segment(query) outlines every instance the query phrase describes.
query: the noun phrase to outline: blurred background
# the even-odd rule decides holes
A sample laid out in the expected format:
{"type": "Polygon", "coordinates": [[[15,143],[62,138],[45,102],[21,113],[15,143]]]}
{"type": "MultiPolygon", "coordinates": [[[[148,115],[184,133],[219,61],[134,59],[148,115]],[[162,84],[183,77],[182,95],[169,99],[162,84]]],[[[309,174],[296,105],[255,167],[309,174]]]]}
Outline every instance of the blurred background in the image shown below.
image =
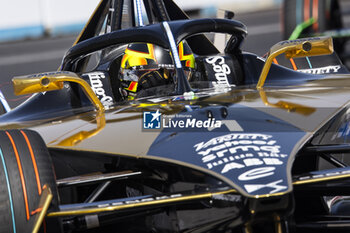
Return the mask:
{"type": "MultiPolygon", "coordinates": [[[[19,40],[25,38],[35,38],[45,36],[55,36],[75,33],[80,31],[100,0],[20,0],[14,1],[0,0],[0,42],[15,40],[19,40]]],[[[275,7],[279,5],[282,0],[219,0],[215,1],[211,0],[174,0],[180,7],[191,14],[195,14],[199,16],[214,16],[218,9],[222,9],[240,12],[255,11],[275,7]]]]}
{"type": "MultiPolygon", "coordinates": [[[[36,65],[42,68],[38,71],[56,69],[64,53],[72,44],[76,36],[84,26],[89,17],[92,13],[100,0],[18,0],[14,1],[0,0],[0,69],[2,76],[6,75],[5,71],[15,70],[18,74],[22,74],[27,71],[27,66],[29,72],[37,72],[36,65]]],[[[280,29],[279,22],[279,7],[282,0],[220,0],[216,1],[210,0],[175,0],[176,3],[189,14],[194,17],[215,17],[220,10],[231,10],[236,14],[235,19],[240,20],[247,25],[251,36],[262,34],[276,33],[274,41],[278,41],[280,38],[278,33],[280,29]]],[[[261,42],[270,40],[262,39],[261,42]]]]}

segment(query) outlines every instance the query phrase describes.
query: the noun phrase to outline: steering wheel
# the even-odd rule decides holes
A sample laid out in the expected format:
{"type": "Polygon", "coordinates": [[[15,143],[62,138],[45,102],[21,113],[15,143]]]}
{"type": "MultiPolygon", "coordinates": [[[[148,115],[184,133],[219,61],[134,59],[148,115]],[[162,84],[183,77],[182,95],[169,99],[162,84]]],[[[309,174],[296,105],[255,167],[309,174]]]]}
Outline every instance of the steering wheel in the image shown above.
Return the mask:
{"type": "MultiPolygon", "coordinates": [[[[134,28],[125,29],[116,31],[89,39],[81,42],[76,45],[69,50],[63,60],[61,67],[62,70],[69,71],[74,71],[73,69],[74,61],[78,58],[90,53],[100,50],[109,46],[120,44],[126,44],[139,42],[155,44],[163,47],[167,49],[171,49],[171,43],[168,37],[167,31],[164,25],[166,23],[169,27],[176,44],[187,38],[197,34],[212,32],[230,34],[231,37],[225,48],[225,53],[233,53],[240,48],[240,46],[247,33],[246,26],[239,21],[226,19],[193,19],[191,20],[180,20],[165,22],[134,28]]],[[[184,75],[182,70],[177,69],[176,72],[179,80],[176,83],[176,93],[181,94],[185,92],[191,91],[190,85],[184,75]]]]}

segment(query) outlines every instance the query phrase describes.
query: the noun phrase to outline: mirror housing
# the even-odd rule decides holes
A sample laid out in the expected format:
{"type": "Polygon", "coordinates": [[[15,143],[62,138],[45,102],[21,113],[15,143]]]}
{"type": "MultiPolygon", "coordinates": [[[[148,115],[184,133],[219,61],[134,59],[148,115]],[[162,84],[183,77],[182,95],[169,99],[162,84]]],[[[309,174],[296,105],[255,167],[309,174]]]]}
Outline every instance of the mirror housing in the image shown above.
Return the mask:
{"type": "Polygon", "coordinates": [[[55,72],[42,73],[25,76],[14,77],[12,80],[14,88],[14,91],[16,95],[30,94],[34,93],[58,90],[62,89],[64,86],[64,82],[73,82],[79,84],[82,88],[85,93],[96,108],[100,112],[104,112],[104,107],[90,86],[86,81],[82,79],[76,74],[72,72],[64,71],[59,71],[55,72]]]}
{"type": "Polygon", "coordinates": [[[78,78],[78,77],[75,73],[69,72],[50,72],[48,73],[44,73],[36,74],[25,76],[14,77],[12,80],[15,94],[18,95],[31,94],[35,93],[55,90],[59,90],[63,88],[64,84],[63,80],[60,80],[60,77],[64,76],[78,78]]]}
{"type": "Polygon", "coordinates": [[[294,40],[290,40],[282,41],[278,43],[271,47],[270,51],[266,59],[265,64],[260,75],[258,83],[256,87],[259,89],[263,87],[268,73],[274,58],[283,53],[285,53],[287,58],[294,58],[310,56],[326,55],[331,54],[334,52],[333,46],[333,42],[331,37],[316,37],[312,38],[305,38],[294,40]]]}

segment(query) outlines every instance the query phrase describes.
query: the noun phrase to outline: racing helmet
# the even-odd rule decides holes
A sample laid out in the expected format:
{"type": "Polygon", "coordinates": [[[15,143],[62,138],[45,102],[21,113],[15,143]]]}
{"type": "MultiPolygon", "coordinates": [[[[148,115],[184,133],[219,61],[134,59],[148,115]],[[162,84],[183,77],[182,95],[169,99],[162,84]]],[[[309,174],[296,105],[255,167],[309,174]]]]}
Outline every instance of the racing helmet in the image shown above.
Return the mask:
{"type": "MultiPolygon", "coordinates": [[[[138,91],[152,87],[164,85],[171,83],[175,72],[175,68],[169,51],[159,46],[148,43],[133,43],[128,45],[125,51],[121,61],[120,75],[121,87],[120,91],[122,96],[130,100],[134,99],[138,91]]],[[[195,58],[190,48],[186,42],[181,42],[178,46],[178,51],[181,63],[187,77],[189,79],[195,66],[195,58]]]]}

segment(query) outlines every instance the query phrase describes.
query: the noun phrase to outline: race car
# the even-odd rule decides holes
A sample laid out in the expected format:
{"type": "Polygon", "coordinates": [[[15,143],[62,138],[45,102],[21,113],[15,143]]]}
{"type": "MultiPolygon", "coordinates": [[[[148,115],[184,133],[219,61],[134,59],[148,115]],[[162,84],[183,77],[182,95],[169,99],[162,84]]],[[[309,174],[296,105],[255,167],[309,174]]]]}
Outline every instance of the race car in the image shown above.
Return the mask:
{"type": "Polygon", "coordinates": [[[13,78],[14,92],[19,95],[36,93],[17,108],[9,109],[2,97],[3,112],[0,118],[0,201],[0,232],[263,232],[348,232],[350,220],[349,201],[349,125],[350,77],[348,71],[334,54],[331,37],[319,37],[282,41],[273,46],[265,58],[240,50],[248,31],[244,24],[232,19],[191,19],[171,0],[101,0],[95,11],[73,46],[67,52],[58,71],[27,75],[13,78]],[[290,59],[310,57],[318,61],[333,60],[333,72],[315,72],[288,68],[274,61],[282,55],[290,59]],[[220,53],[205,34],[210,32],[230,35],[224,53],[220,53]]]}

